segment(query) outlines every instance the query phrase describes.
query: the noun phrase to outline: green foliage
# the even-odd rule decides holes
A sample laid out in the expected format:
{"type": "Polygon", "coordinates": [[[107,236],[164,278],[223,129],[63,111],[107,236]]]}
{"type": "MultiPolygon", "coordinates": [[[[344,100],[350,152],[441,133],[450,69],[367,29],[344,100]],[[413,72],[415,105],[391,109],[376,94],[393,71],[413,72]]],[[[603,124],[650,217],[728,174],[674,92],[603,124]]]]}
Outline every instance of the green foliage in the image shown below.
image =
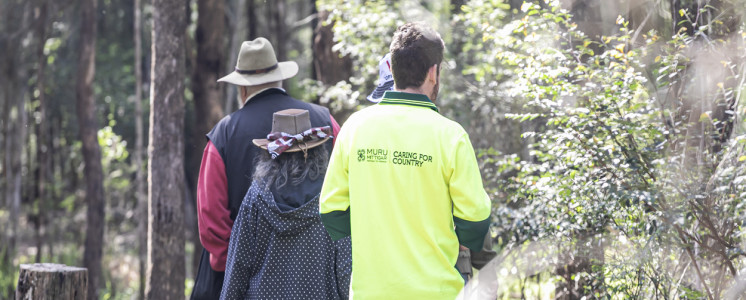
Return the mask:
{"type": "Polygon", "coordinates": [[[639,33],[631,29],[622,17],[617,18],[618,33],[598,39],[589,38],[579,30],[571,15],[552,1],[547,9],[531,3],[524,3],[521,9],[525,15],[498,28],[491,22],[474,23],[467,20],[501,20],[499,2],[471,1],[476,6],[466,9],[462,18],[468,32],[480,32],[488,53],[498,59],[499,65],[465,67],[465,73],[474,75],[477,80],[508,87],[506,94],[525,105],[523,112],[507,115],[512,119],[532,125],[537,130],[524,132],[523,137],[533,142],[528,159],[521,160],[515,155],[502,155],[494,151],[483,151],[485,178],[497,181],[494,187],[496,222],[502,247],[509,249],[534,241],[551,240],[559,245],[559,253],[569,251],[588,255],[590,265],[574,279],[586,293],[595,297],[678,298],[721,297],[739,273],[741,248],[738,230],[742,222],[744,191],[737,169],[736,156],[728,164],[722,159],[725,153],[743,153],[742,148],[727,149],[728,129],[733,123],[734,93],[743,89],[743,38],[723,38],[704,45],[700,42],[710,34],[700,27],[692,37],[682,30],[666,41],[655,32],[639,33]],[[722,71],[716,67],[696,65],[693,50],[718,54],[726,71],[721,82],[699,79],[708,72],[722,71]],[[703,99],[713,99],[714,107],[692,101],[684,90],[694,93],[695,86],[703,99]],[[639,35],[646,39],[644,44],[635,44],[633,38],[639,35]],[[740,47],[735,51],[725,51],[729,47],[740,47]]]}
{"type": "MultiPolygon", "coordinates": [[[[5,274],[10,274],[13,276],[0,276],[0,295],[5,295],[9,294],[8,291],[15,291],[15,289],[19,271],[19,268],[11,262],[9,263],[4,259],[0,259],[0,273],[5,274]]],[[[0,258],[3,258],[10,254],[8,253],[9,249],[8,245],[4,244],[0,246],[0,258]]],[[[8,213],[4,211],[0,211],[0,218],[4,218],[7,216],[3,216],[8,213]]]]}
{"type": "Polygon", "coordinates": [[[331,49],[343,57],[351,58],[353,75],[346,80],[326,85],[310,79],[303,80],[300,84],[304,100],[309,101],[318,99],[321,104],[330,108],[334,113],[353,109],[361,104],[366,104],[365,95],[375,87],[378,73],[377,66],[378,60],[387,52],[393,32],[399,25],[403,24],[398,2],[390,3],[383,1],[353,1],[319,0],[317,6],[319,11],[328,11],[330,15],[324,20],[320,20],[324,25],[333,24],[334,44],[331,49]]]}
{"type": "MultiPolygon", "coordinates": [[[[568,290],[596,298],[719,298],[726,294],[743,266],[740,232],[746,189],[741,163],[746,155],[743,125],[736,116],[746,112],[737,102],[744,90],[744,27],[738,20],[743,7],[737,1],[701,6],[695,1],[677,1],[682,13],[666,16],[674,2],[646,1],[652,12],[664,11],[656,26],[631,25],[623,16],[604,26],[604,36],[587,36],[568,10],[561,9],[559,1],[527,1],[518,8],[508,1],[472,0],[447,18],[441,16],[427,20],[441,32],[448,48],[438,104],[442,112],[465,126],[478,150],[483,177],[493,198],[495,238],[504,252],[517,253],[509,263],[533,270],[499,271],[501,282],[509,282],[499,294],[518,289],[523,292],[529,278],[541,278],[556,286],[555,297],[568,290]],[[547,247],[533,247],[537,243],[550,243],[547,247]]],[[[395,26],[408,17],[410,1],[390,3],[382,1],[328,1],[319,1],[320,7],[332,11],[328,22],[334,22],[335,49],[352,58],[356,74],[330,94],[330,105],[348,100],[350,105],[358,101],[354,91],[368,92],[376,78],[375,69],[378,57],[385,52],[395,26]]],[[[309,82],[308,89],[328,90],[309,82]]]]}

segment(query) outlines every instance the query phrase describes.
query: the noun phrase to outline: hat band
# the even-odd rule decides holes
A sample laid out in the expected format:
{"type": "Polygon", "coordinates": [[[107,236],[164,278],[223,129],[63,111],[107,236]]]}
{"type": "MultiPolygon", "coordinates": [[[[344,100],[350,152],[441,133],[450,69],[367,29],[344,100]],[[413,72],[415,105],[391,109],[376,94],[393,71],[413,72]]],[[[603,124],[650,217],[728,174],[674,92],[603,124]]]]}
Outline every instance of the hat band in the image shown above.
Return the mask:
{"type": "MultiPolygon", "coordinates": [[[[267,149],[270,154],[272,159],[274,159],[297,143],[307,143],[305,142],[320,140],[328,137],[332,137],[332,130],[330,126],[325,126],[323,127],[317,127],[308,129],[301,133],[295,135],[284,132],[273,132],[267,135],[267,139],[269,142],[267,145],[267,149]]],[[[307,156],[306,149],[301,148],[304,152],[307,156]]]]}
{"type": "Polygon", "coordinates": [[[237,67],[235,67],[235,71],[240,74],[247,75],[259,74],[266,73],[278,68],[278,63],[274,65],[264,69],[248,70],[242,70],[237,67]]]}

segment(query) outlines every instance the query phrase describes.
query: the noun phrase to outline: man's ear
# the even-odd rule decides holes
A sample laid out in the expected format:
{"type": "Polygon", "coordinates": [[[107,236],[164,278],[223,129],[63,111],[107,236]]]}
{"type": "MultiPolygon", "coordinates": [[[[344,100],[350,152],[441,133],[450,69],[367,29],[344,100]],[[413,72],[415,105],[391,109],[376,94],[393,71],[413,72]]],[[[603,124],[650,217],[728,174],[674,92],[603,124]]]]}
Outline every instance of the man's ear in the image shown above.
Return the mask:
{"type": "Polygon", "coordinates": [[[431,81],[434,85],[437,81],[438,71],[438,65],[436,64],[429,68],[427,76],[427,80],[431,81]]]}

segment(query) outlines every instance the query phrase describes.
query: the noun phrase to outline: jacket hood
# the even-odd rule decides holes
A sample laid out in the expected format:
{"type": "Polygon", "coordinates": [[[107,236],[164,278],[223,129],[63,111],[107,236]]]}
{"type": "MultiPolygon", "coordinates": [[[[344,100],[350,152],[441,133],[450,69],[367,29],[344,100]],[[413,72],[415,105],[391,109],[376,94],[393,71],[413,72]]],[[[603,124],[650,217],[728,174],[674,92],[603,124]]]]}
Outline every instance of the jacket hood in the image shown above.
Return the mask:
{"type": "Polygon", "coordinates": [[[301,234],[305,230],[316,222],[320,222],[319,211],[319,195],[323,178],[312,181],[307,181],[297,186],[288,187],[278,190],[271,188],[268,192],[266,189],[261,193],[257,204],[261,217],[266,220],[277,234],[281,236],[289,236],[301,234]]]}

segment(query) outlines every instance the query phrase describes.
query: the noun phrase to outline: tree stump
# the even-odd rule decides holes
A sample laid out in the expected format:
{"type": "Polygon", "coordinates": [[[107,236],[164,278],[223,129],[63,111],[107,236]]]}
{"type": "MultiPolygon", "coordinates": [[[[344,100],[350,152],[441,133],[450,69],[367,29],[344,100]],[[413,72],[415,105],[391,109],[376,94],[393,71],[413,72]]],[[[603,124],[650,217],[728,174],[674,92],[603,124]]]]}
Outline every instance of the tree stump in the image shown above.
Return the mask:
{"type": "Polygon", "coordinates": [[[41,263],[43,264],[21,264],[20,269],[20,274],[15,296],[16,300],[28,300],[55,299],[63,300],[82,299],[86,299],[87,293],[87,268],[72,267],[60,264],[41,263]]]}

